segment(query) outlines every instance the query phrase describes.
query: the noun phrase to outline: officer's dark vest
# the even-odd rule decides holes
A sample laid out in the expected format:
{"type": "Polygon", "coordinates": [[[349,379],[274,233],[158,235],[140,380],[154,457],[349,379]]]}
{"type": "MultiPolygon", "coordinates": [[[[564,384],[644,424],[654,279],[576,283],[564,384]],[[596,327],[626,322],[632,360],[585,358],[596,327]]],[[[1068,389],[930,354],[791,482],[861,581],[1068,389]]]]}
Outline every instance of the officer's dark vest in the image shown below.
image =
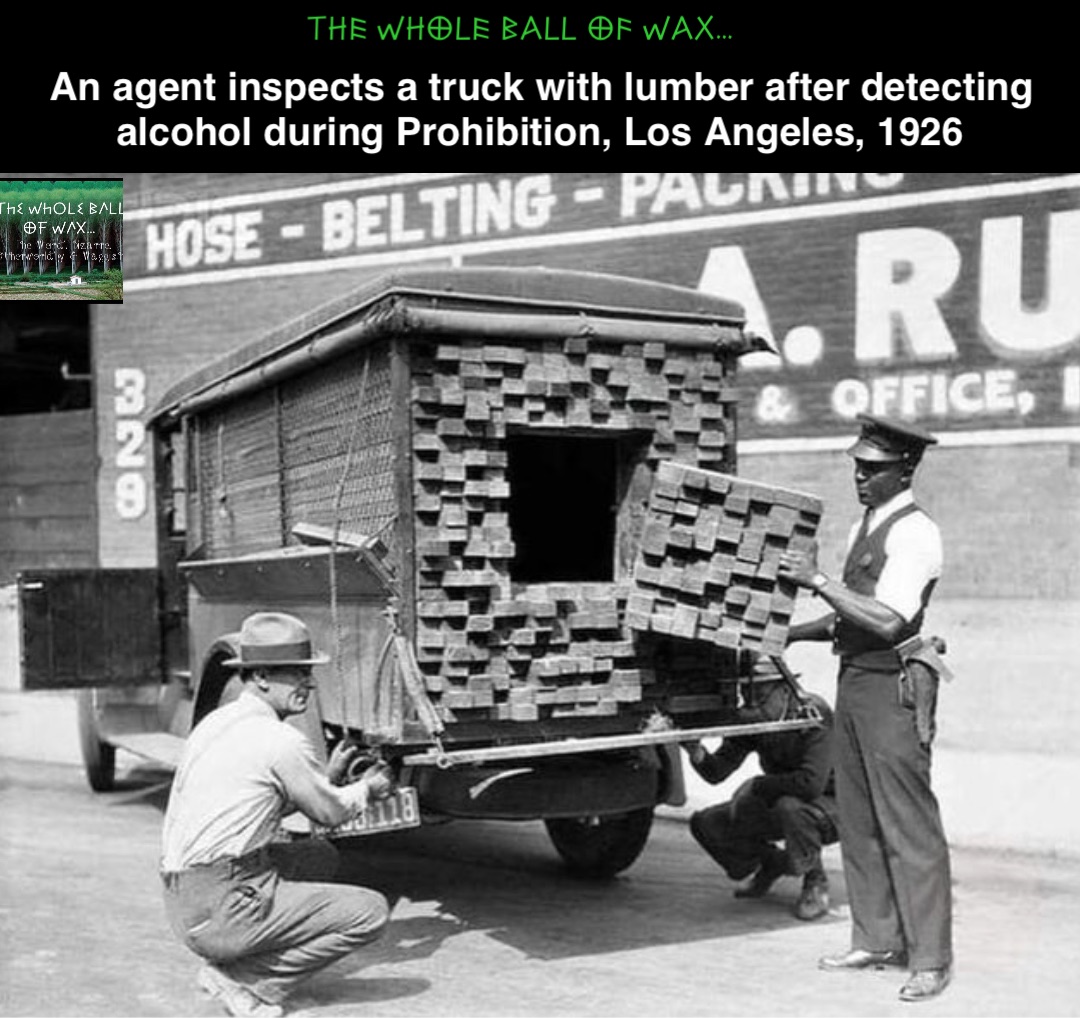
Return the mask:
{"type": "MultiPolygon", "coordinates": [[[[837,616],[834,643],[843,663],[874,671],[899,671],[900,659],[893,647],[919,632],[928,602],[936,581],[931,580],[921,592],[921,609],[891,642],[837,616]]],[[[909,504],[888,518],[868,534],[861,528],[845,562],[843,573],[843,583],[848,589],[871,597],[875,596],[877,583],[886,562],[885,545],[888,533],[895,524],[907,516],[921,511],[915,504],[909,504]]]]}

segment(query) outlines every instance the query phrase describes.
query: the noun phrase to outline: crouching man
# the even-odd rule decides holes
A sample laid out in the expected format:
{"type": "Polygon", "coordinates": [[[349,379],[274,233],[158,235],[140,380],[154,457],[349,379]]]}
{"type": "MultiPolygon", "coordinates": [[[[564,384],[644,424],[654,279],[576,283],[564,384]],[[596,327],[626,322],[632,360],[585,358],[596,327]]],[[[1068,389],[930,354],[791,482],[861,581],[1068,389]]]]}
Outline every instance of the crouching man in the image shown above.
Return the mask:
{"type": "Polygon", "coordinates": [[[238,657],[230,662],[243,678],[243,690],[236,700],[212,712],[196,726],[188,740],[174,780],[164,822],[162,872],[167,916],[178,937],[205,962],[196,979],[202,988],[220,1000],[230,1015],[283,1015],[282,1003],[297,984],[327,965],[379,937],[388,919],[388,903],[380,893],[361,887],[327,883],[337,870],[337,851],[321,841],[289,843],[275,841],[283,815],[298,809],[315,822],[333,827],[355,817],[371,799],[387,795],[392,786],[386,770],[371,768],[359,781],[341,786],[357,748],[338,745],[324,769],[307,737],[284,720],[305,710],[313,688],[312,667],[329,659],[313,652],[307,627],[292,615],[256,612],[243,622],[238,657]]]}
{"type": "MultiPolygon", "coordinates": [[[[833,716],[827,702],[815,695],[808,696],[822,718],[822,726],[780,732],[726,737],[715,752],[710,753],[698,742],[683,744],[693,768],[710,784],[720,784],[739,768],[750,754],[757,753],[763,773],[743,783],[730,801],[693,813],[689,826],[694,837],[732,879],[738,881],[753,875],[749,884],[734,891],[737,898],[762,898],[779,878],[787,875],[803,877],[801,892],[793,909],[797,918],[810,921],[828,914],[828,883],[821,857],[822,846],[838,840],[832,770],[833,716]]],[[[764,721],[795,718],[801,706],[798,695],[773,666],[759,661],[751,687],[753,694],[752,716],[764,721]]]]}

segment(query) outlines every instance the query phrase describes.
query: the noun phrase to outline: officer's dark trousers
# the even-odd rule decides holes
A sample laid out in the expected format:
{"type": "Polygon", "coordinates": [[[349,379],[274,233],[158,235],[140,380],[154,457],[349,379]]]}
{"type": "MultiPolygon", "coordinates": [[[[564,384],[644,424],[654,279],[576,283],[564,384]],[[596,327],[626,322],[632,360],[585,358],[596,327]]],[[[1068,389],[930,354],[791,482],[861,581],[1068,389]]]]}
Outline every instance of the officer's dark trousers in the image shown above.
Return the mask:
{"type": "Polygon", "coordinates": [[[848,664],[841,669],[835,715],[837,799],[842,856],[853,921],[852,947],[878,951],[907,951],[911,969],[941,968],[952,964],[950,860],[937,802],[930,785],[930,750],[918,742],[913,709],[901,706],[897,673],[869,672],[848,664]]]}
{"type": "Polygon", "coordinates": [[[831,804],[823,799],[808,802],[792,796],[782,796],[771,804],[756,796],[740,797],[738,811],[733,816],[732,803],[728,802],[693,813],[690,823],[691,832],[696,839],[733,880],[740,880],[756,871],[769,853],[774,851],[774,842],[784,841],[788,873],[798,875],[821,870],[821,847],[838,838],[831,817],[831,804]]]}
{"type": "Polygon", "coordinates": [[[336,873],[338,852],[329,843],[316,841],[274,845],[245,857],[163,874],[166,910],[174,931],[190,948],[265,1001],[278,1004],[300,981],[359,947],[379,938],[390,912],[385,898],[376,891],[351,885],[323,883],[336,873]]]}

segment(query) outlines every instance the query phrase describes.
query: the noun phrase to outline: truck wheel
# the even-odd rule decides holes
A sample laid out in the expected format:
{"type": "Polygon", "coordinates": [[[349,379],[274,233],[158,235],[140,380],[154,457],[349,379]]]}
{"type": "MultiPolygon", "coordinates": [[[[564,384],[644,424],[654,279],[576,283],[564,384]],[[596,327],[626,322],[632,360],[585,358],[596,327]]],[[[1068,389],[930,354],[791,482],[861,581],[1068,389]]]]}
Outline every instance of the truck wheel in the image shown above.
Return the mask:
{"type": "Polygon", "coordinates": [[[600,878],[613,876],[630,866],[639,856],[647,842],[653,819],[653,808],[647,807],[622,814],[614,815],[546,819],[545,824],[551,841],[571,870],[582,875],[600,878]]]}
{"type": "Polygon", "coordinates": [[[115,746],[101,739],[97,724],[93,689],[79,691],[77,699],[77,715],[80,746],[86,777],[92,789],[99,792],[109,791],[113,789],[115,776],[115,746]]]}

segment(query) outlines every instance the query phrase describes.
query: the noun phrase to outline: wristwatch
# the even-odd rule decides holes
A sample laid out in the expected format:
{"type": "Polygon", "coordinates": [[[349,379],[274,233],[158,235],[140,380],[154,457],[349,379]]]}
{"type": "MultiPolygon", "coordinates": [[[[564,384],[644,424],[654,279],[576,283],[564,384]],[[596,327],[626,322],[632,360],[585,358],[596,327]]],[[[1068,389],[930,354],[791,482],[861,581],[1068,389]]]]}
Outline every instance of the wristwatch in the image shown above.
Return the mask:
{"type": "Polygon", "coordinates": [[[811,585],[816,592],[820,592],[824,587],[828,581],[828,577],[823,573],[819,571],[814,574],[811,579],[811,585]]]}

